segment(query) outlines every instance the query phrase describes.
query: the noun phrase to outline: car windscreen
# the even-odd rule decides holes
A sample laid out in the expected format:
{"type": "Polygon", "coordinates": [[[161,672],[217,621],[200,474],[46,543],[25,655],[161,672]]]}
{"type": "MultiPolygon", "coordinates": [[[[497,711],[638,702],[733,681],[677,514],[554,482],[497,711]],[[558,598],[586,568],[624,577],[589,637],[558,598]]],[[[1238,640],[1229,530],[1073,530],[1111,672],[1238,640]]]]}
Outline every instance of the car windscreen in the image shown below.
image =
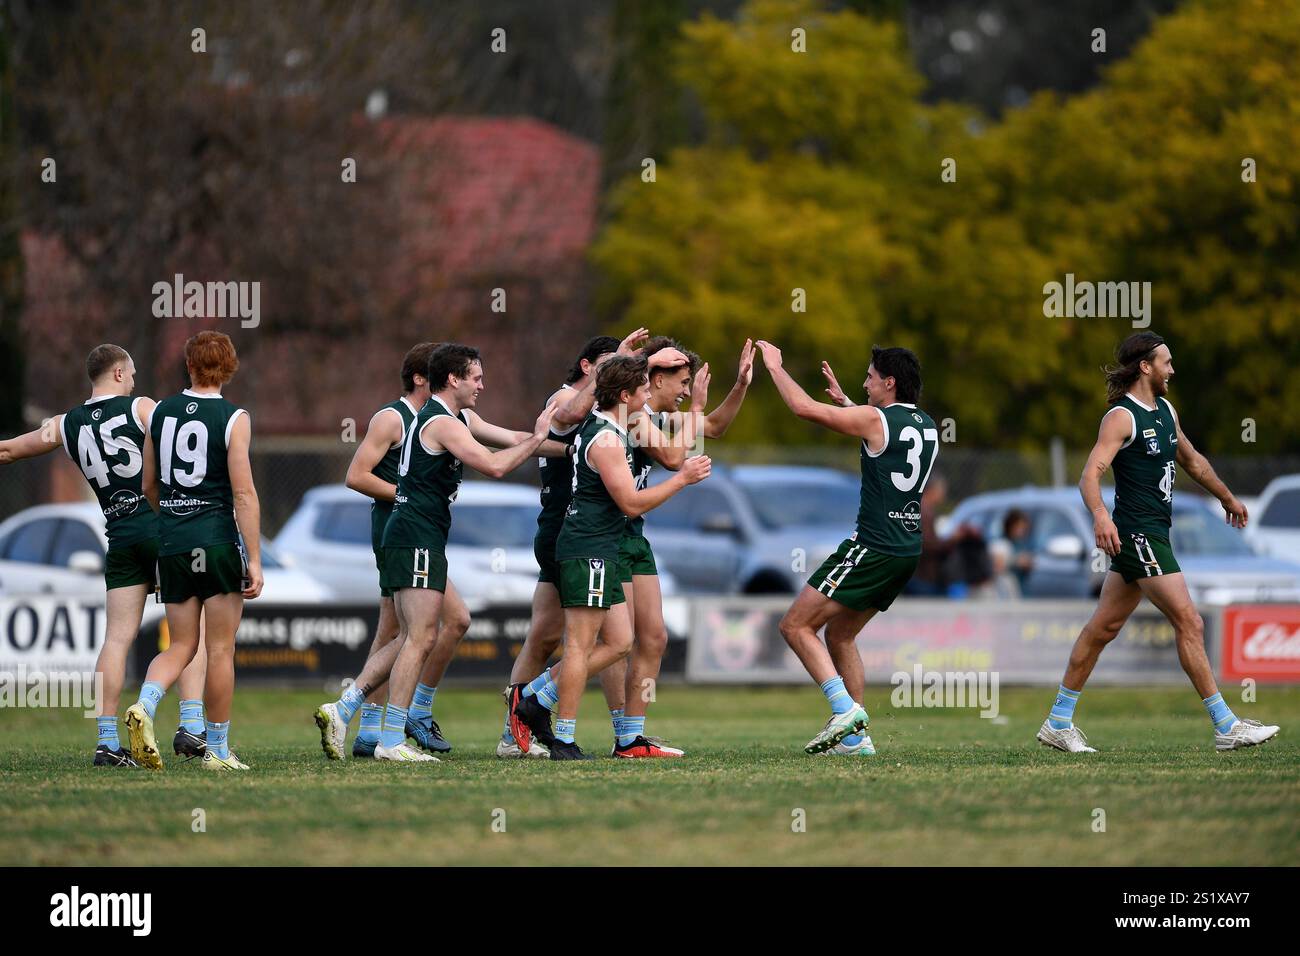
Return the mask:
{"type": "Polygon", "coordinates": [[[1222,509],[1213,511],[1202,507],[1176,508],[1173,512],[1170,539],[1175,554],[1219,556],[1244,556],[1254,554],[1239,530],[1230,527],[1224,522],[1222,509]]]}
{"type": "Polygon", "coordinates": [[[531,548],[536,530],[540,504],[476,504],[458,503],[453,505],[451,527],[448,544],[476,548],[531,548]]]}
{"type": "Polygon", "coordinates": [[[1264,513],[1258,518],[1260,527],[1284,529],[1300,529],[1300,487],[1281,490],[1273,497],[1264,513]]]}
{"type": "Polygon", "coordinates": [[[761,482],[737,482],[761,524],[768,529],[807,525],[844,527],[856,518],[860,500],[860,487],[850,480],[838,481],[834,479],[822,481],[805,480],[761,482]]]}

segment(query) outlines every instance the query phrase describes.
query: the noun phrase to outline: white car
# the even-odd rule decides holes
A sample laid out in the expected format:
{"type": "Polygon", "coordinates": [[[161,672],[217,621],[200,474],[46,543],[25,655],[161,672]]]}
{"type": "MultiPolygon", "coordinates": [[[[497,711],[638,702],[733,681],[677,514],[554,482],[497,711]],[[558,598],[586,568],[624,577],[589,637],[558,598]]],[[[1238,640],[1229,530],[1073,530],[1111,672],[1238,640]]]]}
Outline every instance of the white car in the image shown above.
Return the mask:
{"type": "Polygon", "coordinates": [[[1259,553],[1294,562],[1300,563],[1300,473],[1273,478],[1254,504],[1249,506],[1250,520],[1245,531],[1246,538],[1259,553]]]}
{"type": "MultiPolygon", "coordinates": [[[[107,543],[103,513],[95,502],[38,505],[21,511],[0,524],[0,593],[32,595],[44,594],[73,597],[90,597],[104,595],[104,565],[107,543]]],[[[279,604],[314,604],[330,602],[333,596],[329,590],[304,572],[283,563],[264,539],[261,552],[265,584],[259,602],[279,604]]]]}
{"type": "MultiPolygon", "coordinates": [[[[532,548],[540,506],[538,489],[533,486],[484,480],[463,482],[452,506],[452,520],[447,552],[449,576],[472,611],[490,603],[531,604],[539,569],[532,548]]],[[[371,499],[338,483],[310,489],[275,540],[278,551],[325,582],[342,600],[371,602],[378,597],[378,576],[371,541],[371,499]]],[[[674,583],[661,575],[661,587],[665,594],[673,593],[674,583]]]]}

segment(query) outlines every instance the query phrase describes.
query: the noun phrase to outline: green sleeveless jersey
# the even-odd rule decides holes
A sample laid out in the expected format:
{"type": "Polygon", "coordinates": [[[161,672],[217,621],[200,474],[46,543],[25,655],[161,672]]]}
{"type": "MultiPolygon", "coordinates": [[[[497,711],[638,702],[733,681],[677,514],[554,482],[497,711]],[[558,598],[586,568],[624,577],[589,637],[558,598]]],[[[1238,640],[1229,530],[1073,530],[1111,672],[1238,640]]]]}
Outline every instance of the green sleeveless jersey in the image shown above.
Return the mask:
{"type": "MultiPolygon", "coordinates": [[[[445,546],[451,523],[450,505],[455,500],[463,475],[463,463],[449,451],[434,453],[427,449],[420,437],[422,430],[435,417],[453,415],[443,401],[435,396],[427,401],[407,430],[399,462],[399,476],[393,510],[385,529],[382,541],[383,547],[416,547],[445,546]]],[[[462,411],[456,418],[469,425],[462,411]]]]}
{"type": "Polygon", "coordinates": [[[1154,410],[1126,394],[1113,408],[1123,408],[1131,418],[1130,435],[1112,461],[1116,487],[1112,520],[1120,534],[1153,534],[1167,539],[1171,523],[1172,498],[1176,467],[1177,433],[1176,417],[1169,402],[1160,397],[1154,410]]]}
{"type": "Polygon", "coordinates": [[[199,394],[188,389],[158,402],[150,422],[159,486],[160,509],[159,524],[159,556],[188,553],[197,548],[239,541],[234,515],[233,496],[227,465],[227,452],[232,428],[238,416],[247,412],[217,394],[199,394]]]}
{"type": "MultiPolygon", "coordinates": [[[[633,445],[632,471],[637,490],[643,490],[647,487],[650,472],[656,462],[644,448],[633,445]]],[[[644,537],[644,515],[633,518],[628,518],[626,532],[629,536],[644,537]]],[[[662,431],[666,426],[669,413],[649,411],[647,406],[647,411],[653,424],[662,431]]]]}
{"type": "Polygon", "coordinates": [[[601,433],[608,431],[616,434],[624,450],[628,469],[633,468],[633,452],[626,432],[612,417],[595,409],[581,425],[575,443],[571,499],[556,546],[556,559],[603,557],[610,560],[617,560],[620,543],[626,531],[627,518],[610,496],[599,473],[588,463],[587,454],[591,445],[601,433]]]}
{"type": "MultiPolygon", "coordinates": [[[[538,461],[540,471],[541,489],[540,495],[541,509],[538,518],[538,534],[552,538],[559,534],[571,499],[573,471],[572,459],[568,456],[552,458],[541,457],[538,461]]],[[[581,421],[562,431],[552,427],[549,433],[549,439],[567,445],[573,444],[582,426],[581,421]]],[[[566,383],[562,388],[572,390],[566,383]]]]}
{"type": "MultiPolygon", "coordinates": [[[[401,454],[405,436],[410,426],[417,418],[417,411],[407,399],[400,398],[380,408],[379,413],[391,409],[400,416],[402,438],[388,450],[372,470],[373,474],[382,480],[394,485],[398,485],[401,454]]],[[[393,509],[393,501],[373,500],[371,506],[372,545],[375,549],[381,546],[383,533],[393,509]]]]}
{"type": "Polygon", "coordinates": [[[142,455],[144,432],[137,416],[137,404],[141,399],[128,396],[97,396],[63,415],[61,438],[66,452],[79,467],[95,494],[104,515],[110,549],[127,546],[156,537],[158,532],[156,516],[142,493],[142,455]]]}
{"type": "Polygon", "coordinates": [[[878,409],[885,426],[885,444],[879,452],[872,453],[863,439],[860,450],[861,486],[860,508],[857,520],[857,541],[880,553],[902,557],[920,555],[922,548],[920,500],[937,455],[938,431],[932,419],[913,404],[895,403],[878,409]]]}

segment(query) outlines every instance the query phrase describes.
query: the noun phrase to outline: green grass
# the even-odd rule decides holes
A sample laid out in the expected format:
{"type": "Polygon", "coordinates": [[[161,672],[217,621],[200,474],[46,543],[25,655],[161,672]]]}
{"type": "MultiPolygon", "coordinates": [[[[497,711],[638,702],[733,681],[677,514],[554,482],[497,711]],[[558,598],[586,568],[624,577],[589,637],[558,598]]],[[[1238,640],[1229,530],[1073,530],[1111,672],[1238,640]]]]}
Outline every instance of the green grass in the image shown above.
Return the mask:
{"type": "MultiPolygon", "coordinates": [[[[435,713],[457,750],[440,764],[401,766],[325,761],[311,716],[320,694],[237,690],[233,742],[252,772],[218,776],[171,758],[163,774],[90,768],[94,726],[75,711],[0,710],[0,865],[367,864],[478,864],[1295,865],[1300,862],[1300,689],[1261,689],[1261,702],[1238,710],[1284,726],[1281,737],[1260,748],[1216,754],[1207,718],[1190,689],[1089,689],[1077,715],[1100,754],[1067,755],[1039,747],[1033,737],[1052,698],[1048,689],[1003,688],[1000,724],[978,718],[973,710],[892,710],[885,688],[868,689],[876,759],[810,758],[800,750],[825,719],[825,704],[815,688],[709,689],[668,686],[653,709],[650,729],[689,749],[681,761],[623,762],[606,759],[610,740],[603,703],[595,693],[585,698],[578,742],[602,757],[585,765],[499,761],[491,754],[503,715],[499,697],[486,690],[443,690],[435,713]],[[206,812],[206,833],[191,830],[195,807],[206,812]],[[806,832],[791,831],[796,807],[806,813],[806,832]],[[1106,831],[1093,832],[1094,808],[1105,809],[1106,831]],[[496,809],[505,810],[506,833],[491,828],[496,809]]],[[[171,695],[159,710],[159,733],[175,726],[177,701],[171,695]]]]}

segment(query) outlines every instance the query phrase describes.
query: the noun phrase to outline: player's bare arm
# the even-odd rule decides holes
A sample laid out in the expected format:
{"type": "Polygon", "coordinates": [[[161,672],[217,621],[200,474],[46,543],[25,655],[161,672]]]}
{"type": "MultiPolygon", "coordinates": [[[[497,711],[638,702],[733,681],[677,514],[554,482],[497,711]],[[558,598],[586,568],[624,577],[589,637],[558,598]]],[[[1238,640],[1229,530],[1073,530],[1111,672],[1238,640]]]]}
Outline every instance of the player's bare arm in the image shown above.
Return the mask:
{"type": "Polygon", "coordinates": [[[884,443],[884,433],[879,413],[870,406],[839,407],[821,402],[808,395],[783,368],[781,351],[770,343],[760,340],[757,344],[767,368],[783,400],[796,416],[821,425],[831,430],[865,440],[871,450],[878,450],[884,443]]]}
{"type": "MultiPolygon", "coordinates": [[[[596,375],[591,373],[582,389],[562,389],[553,395],[550,400],[557,403],[554,424],[561,429],[581,423],[591,411],[595,403],[595,393],[596,375]]],[[[641,345],[649,334],[647,328],[638,328],[624,338],[615,352],[601,357],[595,363],[596,368],[615,355],[631,356],[637,354],[641,345]]],[[[543,457],[556,457],[543,453],[543,457]]]]}
{"type": "MultiPolygon", "coordinates": [[[[463,462],[486,476],[499,479],[520,466],[527,459],[534,456],[548,433],[555,408],[553,402],[546,407],[536,421],[533,432],[525,441],[494,451],[480,443],[468,427],[458,419],[447,416],[436,416],[425,424],[421,435],[429,445],[442,448],[450,452],[463,462]]],[[[509,430],[501,429],[503,433],[514,435],[509,430]]]]}
{"type": "Polygon", "coordinates": [[[1115,456],[1131,433],[1132,419],[1124,411],[1116,409],[1104,416],[1099,429],[1098,439],[1090,453],[1083,470],[1079,484],[1081,495],[1094,520],[1094,534],[1096,546],[1112,556],[1117,555],[1121,547],[1118,531],[1102,500],[1100,482],[1115,456]]]}
{"type": "MultiPolygon", "coordinates": [[[[727,396],[720,405],[704,417],[704,437],[714,439],[723,437],[738,413],[752,381],[755,352],[752,340],[747,339],[741,353],[736,381],[727,396]]],[[[704,410],[702,404],[699,411],[704,410]]]]}
{"type": "Polygon", "coordinates": [[[0,465],[7,464],[20,460],[39,456],[55,450],[61,445],[62,414],[46,420],[41,428],[7,440],[0,441],[0,465]]]}
{"type": "Polygon", "coordinates": [[[692,458],[673,476],[660,484],[638,491],[620,441],[609,432],[604,432],[586,451],[587,461],[595,467],[611,497],[623,513],[629,517],[638,517],[657,507],[686,486],[704,480],[710,474],[711,462],[705,455],[692,458]]]}
{"type": "MultiPolygon", "coordinates": [[[[531,439],[532,433],[508,429],[488,422],[472,410],[466,408],[465,413],[470,425],[470,430],[476,440],[483,444],[499,449],[513,447],[531,439]]],[[[564,457],[571,453],[571,446],[546,438],[537,447],[536,454],[542,457],[564,457]]]]}
{"type": "Polygon", "coordinates": [[[647,454],[654,462],[671,471],[678,471],[687,460],[686,452],[694,442],[693,417],[674,412],[670,418],[671,425],[667,433],[658,427],[650,416],[641,410],[629,416],[628,431],[633,443],[647,454]],[[680,426],[681,431],[672,426],[680,426]],[[688,427],[691,433],[685,432],[688,427]]]}
{"type": "Polygon", "coordinates": [[[1244,528],[1248,520],[1248,512],[1246,506],[1232,494],[1226,485],[1218,477],[1207,458],[1195,448],[1182,431],[1180,425],[1176,423],[1178,442],[1176,457],[1178,463],[1190,477],[1221,502],[1225,512],[1225,522],[1233,527],[1244,528]]]}
{"type": "Polygon", "coordinates": [[[365,436],[354,454],[347,471],[345,482],[347,487],[378,501],[393,502],[397,487],[375,475],[373,470],[394,445],[403,439],[402,417],[391,409],[383,409],[372,416],[365,436]]]}
{"type": "Polygon", "coordinates": [[[260,554],[260,504],[254,484],[249,456],[251,437],[251,425],[246,412],[235,420],[227,453],[227,465],[233,497],[236,522],[243,540],[247,557],[249,585],[241,592],[247,600],[260,596],[264,583],[260,554]]]}

